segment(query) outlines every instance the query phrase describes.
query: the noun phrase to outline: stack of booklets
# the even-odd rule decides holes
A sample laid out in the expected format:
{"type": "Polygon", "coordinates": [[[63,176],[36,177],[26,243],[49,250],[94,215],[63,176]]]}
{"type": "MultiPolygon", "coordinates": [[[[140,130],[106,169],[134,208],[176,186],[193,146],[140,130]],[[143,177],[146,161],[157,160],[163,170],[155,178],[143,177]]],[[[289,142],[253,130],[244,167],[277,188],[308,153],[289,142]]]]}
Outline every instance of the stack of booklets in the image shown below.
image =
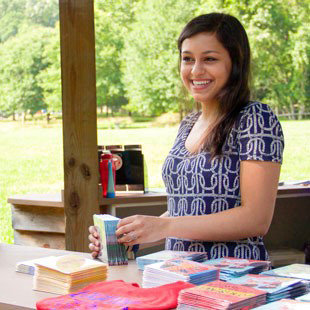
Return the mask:
{"type": "Polygon", "coordinates": [[[257,274],[263,271],[270,269],[271,264],[270,261],[253,260],[247,259],[236,258],[228,257],[213,259],[203,262],[203,264],[214,266],[220,269],[220,280],[227,281],[250,273],[253,274],[257,274]]]}
{"type": "Polygon", "coordinates": [[[157,252],[146,255],[139,257],[136,258],[136,262],[138,266],[138,269],[143,270],[144,270],[145,266],[151,264],[159,262],[162,262],[171,259],[177,258],[181,258],[198,262],[202,262],[207,260],[208,256],[206,252],[197,252],[181,251],[164,250],[157,252]]]}
{"type": "Polygon", "coordinates": [[[183,281],[191,283],[197,285],[209,282],[218,279],[219,275],[218,269],[212,266],[207,266],[197,262],[187,260],[180,258],[182,259],[173,259],[162,262],[151,264],[146,266],[143,273],[143,287],[146,288],[156,287],[162,285],[179,281],[183,281]]]}
{"type": "Polygon", "coordinates": [[[236,284],[220,281],[215,281],[208,283],[191,288],[182,290],[179,295],[178,302],[178,310],[188,310],[209,309],[211,310],[232,309],[236,310],[241,309],[251,309],[259,306],[265,304],[266,300],[266,292],[249,287],[243,286],[236,284]]]}
{"type": "Polygon", "coordinates": [[[262,274],[274,276],[284,277],[288,277],[302,279],[309,281],[310,281],[310,265],[302,264],[292,264],[286,266],[280,267],[270,270],[262,272],[262,274]]]}
{"type": "Polygon", "coordinates": [[[249,274],[241,277],[229,280],[233,283],[266,291],[267,295],[267,303],[286,298],[295,298],[306,293],[308,291],[308,287],[306,283],[300,279],[287,278],[283,277],[278,277],[262,275],[249,274]]]}
{"type": "Polygon", "coordinates": [[[305,294],[295,299],[299,301],[310,302],[310,293],[306,293],[308,294],[305,294]]]}
{"type": "Polygon", "coordinates": [[[119,243],[115,232],[117,228],[117,225],[120,219],[111,215],[107,214],[102,214],[93,216],[94,224],[98,229],[101,248],[99,253],[98,258],[109,265],[123,265],[128,264],[128,259],[125,246],[119,243]]]}
{"type": "Polygon", "coordinates": [[[105,281],[107,277],[108,268],[107,264],[75,255],[70,255],[47,257],[37,262],[36,265],[33,281],[33,289],[35,290],[59,294],[67,294],[76,291],[93,282],[101,281],[105,281]]]}
{"type": "MultiPolygon", "coordinates": [[[[16,265],[16,271],[22,273],[31,274],[29,275],[34,275],[35,271],[35,264],[41,261],[43,259],[41,258],[37,258],[39,259],[35,259],[24,261],[18,262],[16,265]]],[[[44,257],[43,260],[45,259],[44,257]]]]}
{"type": "Polygon", "coordinates": [[[255,310],[309,310],[309,304],[305,302],[287,299],[282,299],[277,301],[255,308],[255,310]]]}

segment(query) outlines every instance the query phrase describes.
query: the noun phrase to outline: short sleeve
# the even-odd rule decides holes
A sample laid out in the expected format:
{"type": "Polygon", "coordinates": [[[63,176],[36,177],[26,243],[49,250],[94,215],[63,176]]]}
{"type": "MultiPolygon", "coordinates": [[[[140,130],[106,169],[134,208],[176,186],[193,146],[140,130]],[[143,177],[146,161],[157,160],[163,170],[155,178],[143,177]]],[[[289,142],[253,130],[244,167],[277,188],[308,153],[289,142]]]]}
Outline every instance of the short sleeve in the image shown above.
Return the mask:
{"type": "Polygon", "coordinates": [[[239,156],[240,160],[251,160],[268,161],[282,163],[284,146],[284,138],[281,125],[276,116],[268,105],[255,102],[246,107],[241,116],[238,131],[238,140],[239,156]]]}

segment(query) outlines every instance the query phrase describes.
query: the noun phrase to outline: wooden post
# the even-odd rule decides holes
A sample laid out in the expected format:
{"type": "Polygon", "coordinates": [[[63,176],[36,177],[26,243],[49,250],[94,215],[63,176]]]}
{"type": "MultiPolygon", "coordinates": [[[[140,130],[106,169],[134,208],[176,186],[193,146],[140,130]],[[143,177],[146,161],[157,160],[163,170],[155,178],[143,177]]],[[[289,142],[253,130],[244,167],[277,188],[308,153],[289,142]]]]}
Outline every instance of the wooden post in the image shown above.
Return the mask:
{"type": "Polygon", "coordinates": [[[59,0],[60,18],[61,60],[62,88],[63,120],[64,171],[64,201],[66,220],[66,250],[88,251],[88,227],[93,223],[92,214],[99,213],[98,190],[98,181],[97,134],[95,59],[94,13],[93,0],[59,0]]]}

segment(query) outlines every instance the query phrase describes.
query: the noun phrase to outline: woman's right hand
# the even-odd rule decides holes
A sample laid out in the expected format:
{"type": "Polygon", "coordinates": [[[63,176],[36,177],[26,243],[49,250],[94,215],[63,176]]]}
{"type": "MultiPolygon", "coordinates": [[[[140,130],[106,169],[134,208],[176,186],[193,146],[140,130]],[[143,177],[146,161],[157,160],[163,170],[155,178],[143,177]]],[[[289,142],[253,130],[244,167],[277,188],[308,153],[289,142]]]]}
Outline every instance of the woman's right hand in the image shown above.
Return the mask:
{"type": "Polygon", "coordinates": [[[90,242],[89,247],[89,248],[92,252],[91,253],[92,257],[95,258],[99,255],[100,249],[99,233],[98,232],[96,227],[94,226],[90,226],[89,229],[89,233],[90,233],[88,238],[90,242]]]}

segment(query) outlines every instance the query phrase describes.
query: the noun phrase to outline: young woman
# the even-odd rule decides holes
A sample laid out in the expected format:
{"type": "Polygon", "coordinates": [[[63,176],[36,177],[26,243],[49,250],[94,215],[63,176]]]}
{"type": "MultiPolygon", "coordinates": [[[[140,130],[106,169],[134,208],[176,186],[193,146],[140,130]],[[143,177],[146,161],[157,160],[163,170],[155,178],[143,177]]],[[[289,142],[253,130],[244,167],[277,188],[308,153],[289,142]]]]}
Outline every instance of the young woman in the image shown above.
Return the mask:
{"type": "MultiPolygon", "coordinates": [[[[206,251],[211,259],[226,256],[264,260],[268,258],[262,237],[268,231],[273,215],[284,145],[281,127],[275,115],[267,105],[250,100],[249,80],[250,70],[250,48],[246,33],[240,22],[232,16],[219,13],[212,13],[196,17],[185,26],[178,40],[180,59],[180,74],[184,85],[192,97],[201,104],[201,111],[190,114],[182,121],[174,144],[164,163],[162,173],[168,197],[168,211],[160,217],[136,215],[122,219],[119,223],[117,233],[120,242],[130,245],[151,242],[166,238],[166,249],[192,251],[206,251]]],[[[94,257],[99,253],[96,228],[90,227],[90,248],[94,257]]]]}

